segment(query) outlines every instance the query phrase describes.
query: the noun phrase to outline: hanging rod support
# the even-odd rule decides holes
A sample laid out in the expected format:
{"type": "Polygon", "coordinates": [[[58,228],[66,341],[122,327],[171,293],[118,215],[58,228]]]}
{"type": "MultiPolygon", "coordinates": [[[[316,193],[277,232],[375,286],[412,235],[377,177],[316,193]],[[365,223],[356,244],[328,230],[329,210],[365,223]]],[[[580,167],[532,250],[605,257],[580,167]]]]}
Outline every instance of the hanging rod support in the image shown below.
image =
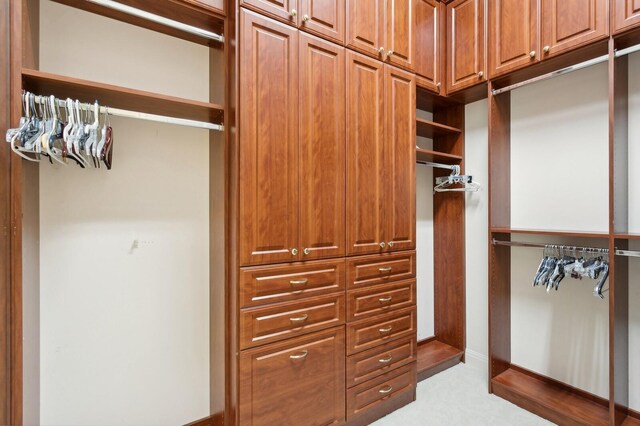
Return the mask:
{"type": "MultiPolygon", "coordinates": [[[[518,247],[539,248],[544,249],[548,244],[508,241],[498,240],[494,238],[492,240],[492,245],[508,246],[513,247],[518,247]]],[[[615,255],[625,256],[632,257],[640,257],[640,251],[635,251],[615,249],[615,255]]],[[[609,254],[609,250],[604,248],[582,247],[575,247],[579,250],[583,249],[588,250],[598,250],[609,254]]],[[[560,244],[556,244],[561,246],[574,248],[574,246],[569,246],[560,244]]]]}
{"type": "Polygon", "coordinates": [[[454,171],[456,170],[456,166],[443,164],[437,163],[427,162],[421,161],[417,161],[416,163],[424,165],[431,167],[445,169],[449,170],[454,171]]]}
{"type": "Polygon", "coordinates": [[[158,15],[111,0],[86,0],[92,3],[115,10],[153,22],[201,37],[216,41],[223,43],[225,38],[222,35],[212,32],[158,15]]]}

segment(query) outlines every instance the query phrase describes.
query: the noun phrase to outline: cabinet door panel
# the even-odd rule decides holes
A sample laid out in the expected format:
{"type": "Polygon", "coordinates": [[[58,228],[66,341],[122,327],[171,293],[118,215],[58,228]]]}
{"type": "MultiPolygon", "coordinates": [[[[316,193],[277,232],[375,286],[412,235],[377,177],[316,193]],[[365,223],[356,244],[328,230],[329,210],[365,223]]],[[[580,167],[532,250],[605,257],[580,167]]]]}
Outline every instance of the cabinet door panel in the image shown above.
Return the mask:
{"type": "Polygon", "coordinates": [[[332,40],[340,44],[344,44],[345,36],[345,9],[344,0],[299,0],[300,29],[311,32],[332,40]]]}
{"type": "Polygon", "coordinates": [[[614,0],[610,3],[613,10],[613,20],[615,27],[614,29],[616,33],[624,31],[636,26],[640,25],[640,0],[614,0]]]}
{"type": "Polygon", "coordinates": [[[351,47],[364,53],[382,60],[382,57],[379,52],[380,47],[386,48],[385,43],[385,0],[346,0],[346,44],[351,47]]]}
{"type": "Polygon", "coordinates": [[[387,39],[385,48],[388,61],[393,64],[410,70],[414,69],[413,59],[414,41],[413,43],[414,25],[413,17],[414,9],[413,4],[414,0],[386,0],[387,7],[386,18],[386,33],[387,39]]]}
{"type": "Polygon", "coordinates": [[[345,337],[344,326],[281,343],[268,345],[249,351],[243,351],[240,356],[240,381],[239,386],[240,424],[249,426],[296,425],[340,425],[344,423],[345,411],[345,337]]]}
{"type": "Polygon", "coordinates": [[[240,0],[240,4],[285,22],[297,25],[299,13],[298,14],[298,0],[240,0]],[[295,14],[290,13],[295,10],[295,14]]]}
{"type": "Polygon", "coordinates": [[[384,233],[389,251],[408,250],[415,248],[415,237],[416,221],[415,190],[416,142],[416,109],[415,78],[414,74],[386,65],[385,70],[386,118],[386,132],[384,174],[387,187],[385,194],[385,218],[386,224],[384,233]]]}
{"type": "Polygon", "coordinates": [[[384,154],[385,125],[384,120],[384,65],[380,62],[352,52],[347,52],[347,227],[347,250],[349,255],[381,252],[380,243],[384,241],[383,233],[384,221],[384,181],[382,177],[384,154]]]}
{"type": "Polygon", "coordinates": [[[484,27],[484,0],[456,0],[447,5],[447,26],[448,30],[447,51],[447,93],[463,89],[469,87],[486,80],[484,49],[485,32],[484,27]]]}
{"type": "Polygon", "coordinates": [[[300,245],[303,259],[344,256],[345,251],[345,60],[345,52],[344,48],[312,36],[300,32],[300,219],[300,245]]]}
{"type": "Polygon", "coordinates": [[[440,34],[439,15],[439,3],[435,0],[416,0],[414,14],[414,38],[415,36],[414,44],[415,66],[416,73],[422,76],[423,85],[435,92],[439,91],[437,85],[440,80],[440,73],[439,68],[440,64],[439,45],[440,34]]]}
{"type": "Polygon", "coordinates": [[[292,256],[290,249],[297,247],[298,239],[298,77],[298,33],[295,29],[241,9],[240,96],[240,187],[240,262],[244,265],[296,260],[298,256],[292,256]]]}
{"type": "Polygon", "coordinates": [[[489,0],[490,21],[489,26],[490,39],[488,52],[491,71],[491,76],[497,76],[526,66],[536,61],[539,56],[537,50],[537,0],[489,0]]]}
{"type": "Polygon", "coordinates": [[[597,40],[605,38],[608,34],[607,0],[542,0],[542,58],[549,57],[597,40]]]}

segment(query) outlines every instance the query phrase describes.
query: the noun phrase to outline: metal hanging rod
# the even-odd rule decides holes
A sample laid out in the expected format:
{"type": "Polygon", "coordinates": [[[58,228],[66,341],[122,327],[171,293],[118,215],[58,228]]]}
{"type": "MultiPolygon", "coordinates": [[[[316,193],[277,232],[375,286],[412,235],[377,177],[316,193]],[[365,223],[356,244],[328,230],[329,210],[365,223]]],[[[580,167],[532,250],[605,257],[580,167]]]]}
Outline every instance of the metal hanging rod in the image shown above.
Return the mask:
{"type": "MultiPolygon", "coordinates": [[[[544,249],[548,244],[535,243],[525,242],[520,242],[508,241],[496,240],[495,238],[491,240],[493,245],[497,245],[515,247],[519,247],[540,248],[544,249]]],[[[635,251],[615,249],[615,255],[625,256],[632,257],[640,257],[640,251],[635,251]]],[[[574,248],[574,247],[579,250],[583,249],[588,250],[596,250],[604,252],[609,254],[609,250],[604,248],[584,247],[580,247],[557,244],[559,246],[574,248]]]]}
{"type": "Polygon", "coordinates": [[[453,171],[458,170],[459,170],[459,166],[442,164],[438,163],[427,162],[421,161],[417,161],[416,163],[429,166],[430,167],[445,169],[453,171]]]}
{"type": "Polygon", "coordinates": [[[640,51],[640,44],[632,46],[631,47],[615,51],[615,58],[620,57],[634,53],[640,51]]]}
{"type": "Polygon", "coordinates": [[[158,15],[136,8],[111,0],[86,0],[92,3],[112,9],[153,22],[183,31],[192,34],[223,43],[225,38],[222,35],[193,26],[158,15]]]}
{"type": "MultiPolygon", "coordinates": [[[[224,131],[223,125],[187,119],[172,117],[158,115],[139,112],[115,108],[100,106],[99,111],[102,114],[108,113],[109,115],[157,122],[192,127],[209,130],[224,131]]],[[[49,97],[39,96],[35,95],[33,100],[38,104],[44,105],[50,102],[49,97]]],[[[79,103],[79,108],[85,111],[94,111],[94,105],[87,103],[79,103]]],[[[57,105],[62,108],[66,108],[66,101],[56,98],[57,105]]]]}

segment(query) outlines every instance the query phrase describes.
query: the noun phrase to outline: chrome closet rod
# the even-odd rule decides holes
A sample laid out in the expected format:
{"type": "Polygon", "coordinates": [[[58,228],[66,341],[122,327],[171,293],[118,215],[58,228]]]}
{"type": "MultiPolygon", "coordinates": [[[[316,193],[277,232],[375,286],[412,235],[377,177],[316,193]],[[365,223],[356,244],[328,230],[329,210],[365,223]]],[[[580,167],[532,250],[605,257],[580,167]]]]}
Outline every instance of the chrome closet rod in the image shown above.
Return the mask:
{"type": "MultiPolygon", "coordinates": [[[[224,127],[223,125],[187,119],[172,117],[158,115],[108,107],[100,106],[100,114],[108,113],[109,115],[158,122],[210,130],[223,131],[224,127]]],[[[42,105],[49,104],[49,97],[35,95],[35,102],[42,105]]],[[[93,111],[95,105],[86,103],[79,103],[79,107],[85,111],[93,111]]],[[[57,105],[62,108],[66,108],[66,102],[56,97],[57,105]]]]}
{"type": "Polygon", "coordinates": [[[456,166],[429,162],[420,161],[416,161],[416,163],[429,166],[430,167],[445,169],[454,171],[456,166]]]}
{"type": "MultiPolygon", "coordinates": [[[[520,242],[508,241],[496,240],[495,238],[491,240],[493,245],[497,245],[515,247],[544,248],[550,244],[533,243],[527,242],[520,242]]],[[[635,251],[615,249],[615,255],[627,256],[632,257],[640,257],[640,251],[635,251]]],[[[610,250],[603,248],[585,247],[575,246],[579,251],[580,249],[593,250],[599,250],[608,253],[610,250]]],[[[574,246],[559,244],[555,244],[559,246],[569,247],[573,248],[574,246]]]]}
{"type": "Polygon", "coordinates": [[[181,31],[196,35],[202,37],[220,42],[224,42],[224,37],[216,33],[177,21],[139,9],[111,0],[86,0],[92,3],[125,13],[134,16],[153,22],[180,30],[181,31]]]}

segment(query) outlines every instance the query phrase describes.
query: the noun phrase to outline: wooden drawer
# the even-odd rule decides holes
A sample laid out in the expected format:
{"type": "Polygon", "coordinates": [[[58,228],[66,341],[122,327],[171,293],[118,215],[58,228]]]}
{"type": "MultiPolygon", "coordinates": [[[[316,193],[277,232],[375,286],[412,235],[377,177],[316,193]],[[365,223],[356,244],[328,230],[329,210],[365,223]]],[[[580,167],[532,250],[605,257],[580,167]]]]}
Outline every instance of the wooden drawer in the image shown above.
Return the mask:
{"type": "MultiPolygon", "coordinates": [[[[367,412],[372,412],[377,411],[384,402],[406,394],[414,394],[416,386],[416,363],[411,363],[369,381],[347,390],[347,419],[350,425],[352,418],[357,418],[362,416],[367,412]]],[[[380,413],[380,417],[387,413],[380,413]]]]}
{"type": "Polygon", "coordinates": [[[240,317],[240,345],[241,349],[276,341],[343,324],[345,320],[344,295],[335,295],[333,296],[314,298],[303,301],[281,304],[264,308],[241,310],[240,317]]]}
{"type": "Polygon", "coordinates": [[[270,425],[336,425],[344,423],[345,413],[345,386],[344,327],[337,327],[306,336],[241,352],[240,359],[239,403],[240,413],[240,424],[253,426],[270,425]]]}
{"type": "Polygon", "coordinates": [[[382,315],[347,325],[347,353],[350,355],[376,346],[389,341],[405,337],[412,337],[416,336],[416,310],[415,307],[382,315]]]}
{"type": "Polygon", "coordinates": [[[248,268],[242,268],[240,274],[240,307],[247,307],[289,301],[341,292],[345,290],[346,268],[344,259],[338,260],[301,263],[268,267],[248,268]]]}
{"type": "Polygon", "coordinates": [[[358,290],[349,291],[347,295],[347,321],[354,321],[389,312],[395,310],[415,306],[416,302],[416,279],[405,281],[358,290]]]}
{"type": "Polygon", "coordinates": [[[417,345],[415,336],[390,342],[348,357],[347,360],[347,387],[352,387],[359,384],[402,366],[413,362],[417,360],[417,345]]]}
{"type": "Polygon", "coordinates": [[[347,260],[347,288],[352,289],[356,289],[368,286],[389,283],[395,281],[410,279],[416,277],[416,258],[415,251],[408,251],[399,253],[375,255],[352,258],[347,260]]]}

